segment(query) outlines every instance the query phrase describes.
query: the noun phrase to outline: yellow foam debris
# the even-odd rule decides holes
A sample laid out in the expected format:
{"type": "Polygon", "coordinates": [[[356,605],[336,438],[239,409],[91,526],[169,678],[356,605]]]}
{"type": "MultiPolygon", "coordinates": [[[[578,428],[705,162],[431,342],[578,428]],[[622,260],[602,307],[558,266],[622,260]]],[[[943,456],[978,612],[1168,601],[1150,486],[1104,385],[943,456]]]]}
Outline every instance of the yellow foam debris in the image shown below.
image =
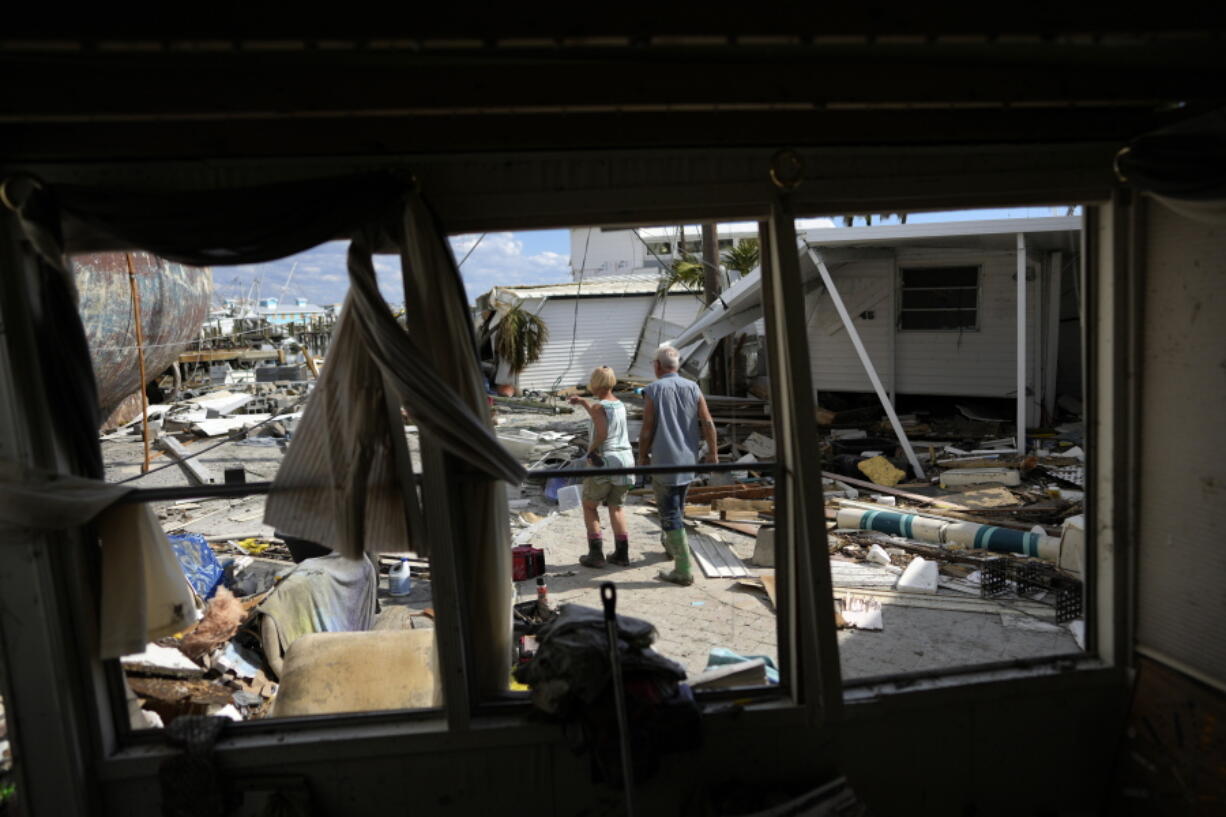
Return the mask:
{"type": "Polygon", "coordinates": [[[859,462],[857,466],[860,471],[867,476],[869,480],[876,484],[887,487],[891,487],[898,484],[905,477],[905,472],[893,466],[884,456],[879,455],[859,462]]]}
{"type": "Polygon", "coordinates": [[[235,543],[246,552],[253,555],[258,555],[262,553],[270,547],[270,543],[266,542],[261,542],[255,538],[246,538],[235,543]]]}

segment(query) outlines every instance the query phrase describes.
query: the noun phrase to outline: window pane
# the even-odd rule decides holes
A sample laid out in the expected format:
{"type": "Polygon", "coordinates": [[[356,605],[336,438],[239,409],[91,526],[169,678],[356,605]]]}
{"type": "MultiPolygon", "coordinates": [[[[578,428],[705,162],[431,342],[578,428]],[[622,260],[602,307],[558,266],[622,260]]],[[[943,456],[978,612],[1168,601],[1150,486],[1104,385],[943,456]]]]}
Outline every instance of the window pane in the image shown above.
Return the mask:
{"type": "MultiPolygon", "coordinates": [[[[333,242],[279,262],[214,271],[173,265],[145,253],[84,255],[73,258],[86,331],[106,420],[101,444],[108,480],[144,489],[275,480],[314,390],[316,373],[327,365],[336,315],[348,285],[345,242],[333,242]],[[142,424],[142,393],[150,407],[148,472],[142,424]],[[136,278],[142,333],[138,338],[128,273],[136,278]],[[140,363],[143,355],[147,383],[141,388],[140,363]]],[[[441,699],[427,660],[434,645],[430,567],[402,542],[369,542],[376,556],[346,560],[318,544],[295,539],[265,523],[265,495],[206,497],[153,503],[153,508],[204,616],[199,624],[120,661],[127,686],[140,704],[132,718],[133,727],[159,726],[185,714],[215,714],[245,720],[354,711],[360,705],[328,675],[367,663],[371,650],[403,658],[382,664],[396,674],[395,694],[364,698],[381,709],[430,709],[441,699]],[[408,581],[390,574],[409,570],[408,581]]],[[[375,261],[385,298],[399,303],[399,259],[383,256],[375,261]]],[[[412,457],[416,455],[416,428],[404,428],[412,457]]]]}
{"type": "MultiPolygon", "coordinates": [[[[656,380],[651,361],[660,344],[677,337],[703,313],[701,292],[676,289],[662,299],[658,294],[669,270],[639,269],[623,277],[582,275],[533,263],[531,253],[556,252],[565,245],[584,251],[586,227],[559,234],[522,232],[513,235],[526,251],[514,264],[484,243],[461,270],[478,318],[483,365],[496,396],[497,432],[504,446],[531,468],[561,468],[575,462],[573,485],[565,485],[560,478],[530,480],[509,491],[508,515],[517,544],[538,548],[544,563],[544,587],[551,610],[567,602],[600,609],[599,585],[606,580],[617,584],[619,612],[649,620],[659,632],[654,649],[683,666],[692,682],[713,665],[739,657],[762,656],[777,664],[776,614],[766,588],[774,571],[771,560],[753,564],[758,530],[771,524],[773,486],[746,463],[745,470],[730,477],[698,477],[690,483],[683,513],[692,584],[684,586],[658,580],[657,573],[676,569],[661,540],[662,522],[652,489],[633,490],[605,479],[588,487],[596,493],[601,540],[592,545],[582,509],[582,469],[593,431],[586,409],[566,403],[569,395],[591,396],[587,388],[595,368],[610,366],[616,379],[607,405],[615,438],[625,434],[625,448],[617,439],[602,456],[622,464],[635,462],[645,400],[640,391],[656,380]],[[516,371],[497,328],[512,306],[519,308],[517,327],[530,315],[544,331],[520,338],[533,359],[516,371]],[[625,522],[627,564],[617,564],[619,528],[625,522]],[[496,295],[512,296],[513,304],[496,303],[496,295]],[[606,561],[601,566],[587,556],[597,553],[606,561]]],[[[734,359],[736,398],[706,390],[716,421],[721,461],[731,461],[754,451],[768,460],[772,422],[762,399],[747,393],[766,366],[755,320],[749,320],[728,340],[734,359]]],[[[610,229],[590,245],[585,271],[607,264],[637,266],[642,244],[628,228],[620,238],[610,229]]],[[[536,575],[519,573],[517,633],[525,659],[533,648],[531,636],[539,626],[536,575]]],[[[686,250],[701,252],[698,226],[664,225],[641,228],[641,235],[685,237],[686,250]]],[[[720,242],[730,248],[735,240],[758,237],[756,224],[719,225],[720,242]]],[[[743,685],[767,684],[762,665],[742,681],[743,685]]]]}
{"type": "Polygon", "coordinates": [[[975,287],[978,283],[979,267],[939,267],[937,268],[902,268],[903,287],[975,287]]]}
{"type": "Polygon", "coordinates": [[[969,289],[928,289],[910,290],[904,289],[902,295],[902,306],[903,310],[916,308],[925,309],[953,309],[964,308],[973,310],[977,305],[978,292],[975,288],[969,289]]]}
{"type": "Polygon", "coordinates": [[[841,607],[839,654],[844,680],[948,669],[1079,652],[1084,628],[1081,576],[1084,447],[1077,288],[1082,219],[1063,207],[1030,211],[1043,222],[1001,213],[908,213],[907,222],[838,230],[839,243],[824,244],[821,229],[810,229],[806,237],[817,252],[837,252],[841,263],[830,270],[834,285],[853,320],[849,329],[829,302],[834,293],[813,292],[807,305],[811,359],[825,453],[824,469],[839,476],[826,483],[826,507],[837,526],[829,535],[835,603],[841,607]],[[1017,293],[1017,233],[1026,234],[1026,262],[1036,274],[1027,277],[1025,316],[1025,405],[1026,459],[1017,452],[1017,293]],[[887,388],[920,470],[911,463],[852,345],[842,337],[855,330],[887,388]],[[1007,219],[1000,234],[985,234],[983,220],[1007,219]],[[896,303],[898,325],[868,317],[885,312],[896,303]],[[896,260],[883,262],[885,248],[896,260]]]}

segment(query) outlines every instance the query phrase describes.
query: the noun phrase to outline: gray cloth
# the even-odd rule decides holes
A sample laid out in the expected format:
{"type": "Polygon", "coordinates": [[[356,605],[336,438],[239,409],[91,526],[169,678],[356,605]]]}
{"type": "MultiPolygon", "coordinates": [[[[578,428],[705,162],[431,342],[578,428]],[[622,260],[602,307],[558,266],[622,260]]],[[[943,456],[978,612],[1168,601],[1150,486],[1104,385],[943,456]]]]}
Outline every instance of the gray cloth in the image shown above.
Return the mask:
{"type": "Polygon", "coordinates": [[[295,640],[310,633],[363,631],[373,629],[378,577],[373,565],[367,557],[350,559],[335,553],[326,556],[305,560],[278,583],[273,591],[257,608],[259,613],[269,616],[276,622],[280,648],[284,653],[295,640]]]}
{"type": "MultiPolygon", "coordinates": [[[[697,384],[670,372],[646,387],[645,393],[652,401],[655,412],[655,420],[651,453],[653,465],[689,465],[697,462],[699,441],[697,415],[701,392],[697,384]]],[[[653,480],[666,485],[688,484],[696,478],[693,472],[653,475],[653,480]]]]}

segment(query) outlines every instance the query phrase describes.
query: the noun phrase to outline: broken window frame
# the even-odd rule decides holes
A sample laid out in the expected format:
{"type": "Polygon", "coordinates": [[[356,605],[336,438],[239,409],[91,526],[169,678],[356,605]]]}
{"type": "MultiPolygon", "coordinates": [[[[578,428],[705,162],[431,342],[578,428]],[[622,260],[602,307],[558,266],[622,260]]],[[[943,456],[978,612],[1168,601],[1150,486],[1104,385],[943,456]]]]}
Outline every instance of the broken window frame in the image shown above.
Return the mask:
{"type": "Polygon", "coordinates": [[[910,263],[897,265],[897,296],[898,310],[895,323],[898,332],[927,332],[950,333],[979,332],[982,302],[983,264],[931,263],[910,263]],[[963,291],[972,289],[975,293],[975,305],[973,309],[973,319],[970,325],[953,327],[909,327],[904,325],[905,315],[926,312],[959,312],[970,311],[963,307],[948,308],[932,307],[905,307],[905,297],[907,292],[934,292],[954,290],[963,291]],[[975,269],[975,286],[907,286],[905,280],[907,271],[955,270],[962,270],[975,269]]]}
{"type": "MultiPolygon", "coordinates": [[[[1073,662],[1051,659],[1043,666],[983,676],[999,696],[1052,672],[1094,669],[1117,675],[1129,659],[1131,586],[1127,561],[1134,536],[1128,520],[1135,511],[1135,479],[1130,477],[1136,385],[1128,343],[1139,323],[1136,257],[1127,195],[1086,209],[1082,259],[1088,437],[1087,492],[1097,499],[1087,510],[1086,586],[1088,607],[1098,613],[1096,623],[1087,622],[1087,654],[1073,662]]],[[[42,739],[21,743],[23,765],[80,769],[91,753],[77,750],[92,746],[104,775],[112,779],[148,777],[164,753],[126,751],[112,726],[125,710],[109,713],[101,664],[90,655],[90,633],[72,625],[73,615],[90,614],[91,583],[71,548],[81,543],[76,532],[50,535],[23,535],[6,556],[0,582],[7,601],[45,609],[29,631],[7,643],[6,695],[30,732],[44,732],[42,739]],[[56,691],[59,708],[31,709],[48,674],[81,680],[56,691]]],[[[799,188],[794,208],[806,212],[846,212],[856,208],[948,209],[1061,200],[1103,202],[1110,186],[1088,169],[1093,162],[1058,163],[1046,153],[1028,154],[1025,173],[1015,173],[1012,157],[991,157],[956,193],[930,186],[928,166],[942,167],[940,155],[911,151],[899,158],[886,153],[835,165],[836,173],[818,188],[799,188]],[[875,197],[863,195],[864,179],[877,183],[875,197]]],[[[405,712],[254,722],[217,752],[275,753],[278,763],[318,756],[321,739],[373,754],[434,751],[445,737],[447,748],[483,746],[497,730],[457,728],[438,718],[418,723],[405,712]]],[[[18,402],[33,354],[24,327],[30,316],[9,323],[0,346],[0,445],[17,449],[17,458],[56,467],[56,435],[41,400],[18,402]]],[[[468,191],[460,184],[446,216],[456,232],[567,226],[567,218],[578,217],[588,223],[627,212],[610,205],[606,214],[564,212],[526,182],[508,199],[501,217],[485,217],[455,205],[468,191]],[[514,206],[532,201],[535,211],[513,215],[514,206]]],[[[757,178],[751,191],[738,176],[705,205],[702,217],[735,220],[763,218],[757,178]]],[[[816,721],[825,702],[834,713],[843,702],[830,700],[840,683],[835,642],[832,632],[821,641],[835,648],[836,661],[817,668],[833,679],[833,686],[795,710],[747,713],[744,717],[810,715],[816,721]]],[[[900,683],[890,690],[847,690],[859,706],[887,691],[918,698],[929,691],[940,701],[943,671],[934,678],[900,683]]],[[[543,744],[557,738],[518,719],[489,719],[482,726],[517,727],[501,740],[543,744]]],[[[11,216],[0,230],[0,249],[7,263],[19,255],[17,233],[11,216]]],[[[40,793],[84,813],[89,792],[80,789],[55,795],[43,786],[40,793]]],[[[682,205],[646,206],[652,224],[677,220],[682,205]]],[[[789,336],[803,335],[803,321],[768,338],[776,352],[789,336]]],[[[780,440],[783,463],[777,481],[794,465],[793,442],[780,440]]],[[[828,583],[815,582],[818,605],[832,602],[828,583]]],[[[685,183],[698,184],[705,170],[686,167],[685,183]]],[[[6,274],[0,288],[10,305],[13,276],[6,274]]],[[[811,679],[815,656],[797,655],[811,679]]],[[[682,182],[665,175],[655,186],[663,190],[682,182]]],[[[780,518],[786,520],[789,489],[781,492],[780,518]]],[[[781,580],[780,600],[798,596],[781,580]]],[[[783,234],[789,229],[776,214],[770,222],[783,234]]],[[[787,422],[800,430],[810,418],[794,417],[787,422]]],[[[22,297],[32,288],[26,280],[15,284],[22,297]]],[[[776,400],[790,386],[772,383],[776,400]]],[[[764,267],[770,265],[768,245],[763,246],[764,267]]],[[[1076,147],[1055,154],[1081,156],[1076,147]]],[[[794,359],[787,368],[808,371],[794,359]]],[[[710,174],[719,174],[721,166],[712,162],[710,174]]]]}

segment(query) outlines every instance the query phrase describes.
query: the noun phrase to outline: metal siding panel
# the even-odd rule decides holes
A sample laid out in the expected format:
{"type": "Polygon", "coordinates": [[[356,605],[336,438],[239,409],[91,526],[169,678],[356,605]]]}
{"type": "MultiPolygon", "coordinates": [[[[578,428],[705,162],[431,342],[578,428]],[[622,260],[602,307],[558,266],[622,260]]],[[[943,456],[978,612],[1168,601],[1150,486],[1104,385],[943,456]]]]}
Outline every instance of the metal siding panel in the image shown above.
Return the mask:
{"type": "Polygon", "coordinates": [[[1226,548],[1222,548],[1222,531],[1226,526],[1226,465],[1222,407],[1226,402],[1226,336],[1217,317],[1226,312],[1226,234],[1219,225],[1190,222],[1153,202],[1148,226],[1142,349],[1139,530],[1137,540],[1137,640],[1140,645],[1182,663],[1221,684],[1226,684],[1226,644],[1220,626],[1226,619],[1226,548]]]}
{"type": "Polygon", "coordinates": [[[565,388],[585,381],[593,369],[602,365],[611,366],[620,377],[626,373],[643,324],[653,300],[652,295],[622,297],[565,299],[548,299],[540,307],[538,314],[549,326],[550,338],[540,360],[526,368],[519,376],[519,386],[524,389],[544,389],[565,388]],[[577,338],[572,351],[572,338],[577,338]]]}
{"type": "MultiPolygon", "coordinates": [[[[959,332],[899,332],[897,338],[897,390],[901,393],[1006,397],[1015,393],[1016,335],[1015,260],[1010,256],[996,254],[981,260],[981,292],[977,331],[959,332]]],[[[1027,311],[1028,319],[1027,343],[1029,359],[1034,360],[1039,350],[1037,279],[1028,285],[1027,311]]],[[[1029,388],[1039,393],[1031,376],[1029,388]]],[[[957,263],[966,263],[970,259],[959,258],[957,263]]],[[[907,263],[904,256],[899,265],[907,263]]]]}
{"type": "MultiPolygon", "coordinates": [[[[889,260],[874,260],[843,265],[831,270],[831,274],[882,382],[889,382],[890,366],[889,334],[892,329],[893,317],[887,314],[890,290],[893,284],[893,262],[889,260]],[[873,320],[865,320],[854,317],[866,309],[871,309],[877,314],[873,320]]],[[[811,372],[819,396],[822,391],[872,391],[873,387],[827,293],[823,292],[811,294],[806,300],[811,372]]]]}

